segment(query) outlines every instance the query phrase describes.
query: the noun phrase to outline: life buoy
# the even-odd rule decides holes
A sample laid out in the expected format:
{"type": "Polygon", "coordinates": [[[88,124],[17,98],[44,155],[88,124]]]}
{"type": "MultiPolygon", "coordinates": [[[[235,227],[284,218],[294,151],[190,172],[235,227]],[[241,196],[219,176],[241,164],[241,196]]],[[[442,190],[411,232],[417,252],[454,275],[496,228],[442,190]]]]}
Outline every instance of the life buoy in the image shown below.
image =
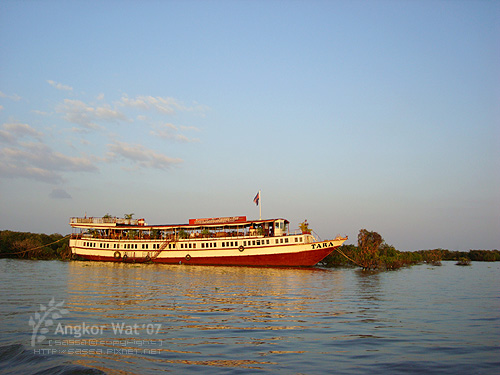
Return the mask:
{"type": "Polygon", "coordinates": [[[76,260],[78,257],[79,256],[75,253],[72,253],[71,258],[72,260],[76,260]]]}
{"type": "Polygon", "coordinates": [[[191,258],[191,257],[188,253],[185,257],[185,258],[188,262],[191,258]]]}
{"type": "Polygon", "coordinates": [[[244,250],[244,248],[241,244],[238,249],[239,249],[240,252],[243,252],[244,250]]]}
{"type": "Polygon", "coordinates": [[[122,259],[124,260],[122,261],[126,261],[128,257],[127,254],[124,254],[122,259]]]}
{"type": "Polygon", "coordinates": [[[114,256],[115,259],[120,259],[121,257],[121,253],[119,251],[115,251],[114,256]]]}
{"type": "Polygon", "coordinates": [[[146,261],[150,261],[151,259],[149,255],[148,254],[145,258],[146,261]]]}

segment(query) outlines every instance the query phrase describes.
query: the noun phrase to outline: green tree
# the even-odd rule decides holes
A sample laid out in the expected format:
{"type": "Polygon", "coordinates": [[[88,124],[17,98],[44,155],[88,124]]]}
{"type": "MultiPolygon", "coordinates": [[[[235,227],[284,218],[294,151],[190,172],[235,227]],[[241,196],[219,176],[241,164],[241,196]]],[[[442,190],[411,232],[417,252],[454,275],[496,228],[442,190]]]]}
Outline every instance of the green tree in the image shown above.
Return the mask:
{"type": "Polygon", "coordinates": [[[361,229],[358,235],[358,251],[356,259],[357,263],[366,269],[374,269],[378,268],[379,262],[379,250],[381,245],[384,241],[381,235],[373,231],[369,231],[365,229],[361,229]]]}

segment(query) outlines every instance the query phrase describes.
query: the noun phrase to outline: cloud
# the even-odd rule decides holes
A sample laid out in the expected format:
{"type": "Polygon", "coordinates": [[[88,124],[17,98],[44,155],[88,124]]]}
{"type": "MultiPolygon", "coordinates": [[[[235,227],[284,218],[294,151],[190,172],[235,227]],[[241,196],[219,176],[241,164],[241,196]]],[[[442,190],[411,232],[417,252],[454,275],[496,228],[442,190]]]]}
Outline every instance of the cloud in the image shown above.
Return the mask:
{"type": "Polygon", "coordinates": [[[104,121],[108,122],[121,121],[128,121],[128,118],[124,114],[119,111],[112,109],[108,104],[100,107],[94,107],[87,104],[82,101],[78,100],[65,99],[63,103],[56,108],[56,111],[63,114],[63,118],[72,123],[74,123],[89,129],[97,129],[100,127],[96,122],[104,121]]]}
{"type": "Polygon", "coordinates": [[[122,142],[116,142],[108,145],[109,149],[108,155],[110,160],[116,160],[121,158],[130,161],[140,167],[147,168],[151,168],[164,170],[169,169],[173,166],[183,162],[183,160],[178,158],[172,158],[162,154],[156,153],[155,151],[148,149],[141,145],[133,145],[122,142]]]}
{"type": "Polygon", "coordinates": [[[0,91],[0,98],[5,98],[10,99],[14,101],[20,101],[22,99],[19,95],[15,94],[11,95],[8,95],[0,91]]]}
{"type": "MultiPolygon", "coordinates": [[[[194,142],[199,142],[199,138],[189,138],[184,135],[179,133],[179,129],[174,125],[170,123],[166,123],[156,127],[157,128],[149,133],[155,137],[159,137],[165,139],[175,140],[176,141],[185,143],[194,142]]],[[[191,130],[190,128],[197,129],[193,127],[182,127],[181,125],[181,129],[191,130]]]]}
{"type": "Polygon", "coordinates": [[[196,127],[192,126],[182,126],[181,124],[180,128],[181,130],[196,131],[200,131],[200,129],[196,127]]]}
{"type": "Polygon", "coordinates": [[[31,112],[41,116],[49,116],[50,114],[46,112],[38,110],[32,110],[31,112]]]}
{"type": "Polygon", "coordinates": [[[0,129],[0,142],[12,144],[17,142],[18,138],[30,136],[36,138],[41,138],[42,134],[29,125],[21,123],[4,123],[0,129]]]}
{"type": "Polygon", "coordinates": [[[50,194],[49,195],[50,198],[57,199],[70,199],[72,198],[70,194],[65,191],[64,189],[54,188],[50,194]]]}
{"type": "Polygon", "coordinates": [[[71,86],[65,85],[62,84],[51,80],[47,80],[48,83],[53,87],[59,90],[68,91],[72,91],[73,89],[71,86]]]}
{"type": "Polygon", "coordinates": [[[132,108],[138,108],[144,110],[154,110],[166,114],[173,114],[178,111],[183,112],[203,112],[209,108],[195,103],[193,106],[186,106],[181,102],[174,98],[170,97],[138,96],[134,98],[130,98],[125,95],[121,98],[120,105],[132,108]]]}
{"type": "Polygon", "coordinates": [[[7,178],[16,178],[20,177],[25,178],[52,183],[59,183],[63,181],[62,172],[95,172],[99,170],[88,158],[68,156],[53,150],[46,145],[40,142],[21,143],[16,147],[6,147],[0,150],[0,176],[7,178]]]}

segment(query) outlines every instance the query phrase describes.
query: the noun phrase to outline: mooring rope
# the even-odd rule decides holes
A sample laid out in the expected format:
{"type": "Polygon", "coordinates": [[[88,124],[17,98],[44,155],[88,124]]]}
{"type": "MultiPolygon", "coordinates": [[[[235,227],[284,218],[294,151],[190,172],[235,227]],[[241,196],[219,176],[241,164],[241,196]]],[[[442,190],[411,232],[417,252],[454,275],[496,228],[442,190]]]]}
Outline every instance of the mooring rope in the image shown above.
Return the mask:
{"type": "Polygon", "coordinates": [[[7,253],[4,255],[14,255],[21,254],[42,248],[54,244],[63,240],[71,236],[72,235],[66,235],[66,236],[58,240],[51,243],[42,245],[34,248],[18,252],[11,253],[7,253]]]}
{"type": "Polygon", "coordinates": [[[338,248],[334,249],[339,252],[342,255],[355,264],[363,268],[365,267],[361,265],[349,257],[345,254],[338,248]]]}

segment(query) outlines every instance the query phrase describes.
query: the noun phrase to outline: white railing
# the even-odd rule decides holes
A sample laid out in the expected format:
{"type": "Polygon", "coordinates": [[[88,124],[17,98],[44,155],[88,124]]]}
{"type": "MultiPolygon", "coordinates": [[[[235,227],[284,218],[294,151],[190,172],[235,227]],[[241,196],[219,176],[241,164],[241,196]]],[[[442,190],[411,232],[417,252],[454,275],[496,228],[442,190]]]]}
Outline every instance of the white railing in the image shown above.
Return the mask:
{"type": "Polygon", "coordinates": [[[87,218],[87,217],[82,218],[80,217],[71,217],[70,220],[70,224],[120,224],[137,225],[140,219],[128,219],[112,217],[104,217],[100,218],[92,217],[87,218]]]}

